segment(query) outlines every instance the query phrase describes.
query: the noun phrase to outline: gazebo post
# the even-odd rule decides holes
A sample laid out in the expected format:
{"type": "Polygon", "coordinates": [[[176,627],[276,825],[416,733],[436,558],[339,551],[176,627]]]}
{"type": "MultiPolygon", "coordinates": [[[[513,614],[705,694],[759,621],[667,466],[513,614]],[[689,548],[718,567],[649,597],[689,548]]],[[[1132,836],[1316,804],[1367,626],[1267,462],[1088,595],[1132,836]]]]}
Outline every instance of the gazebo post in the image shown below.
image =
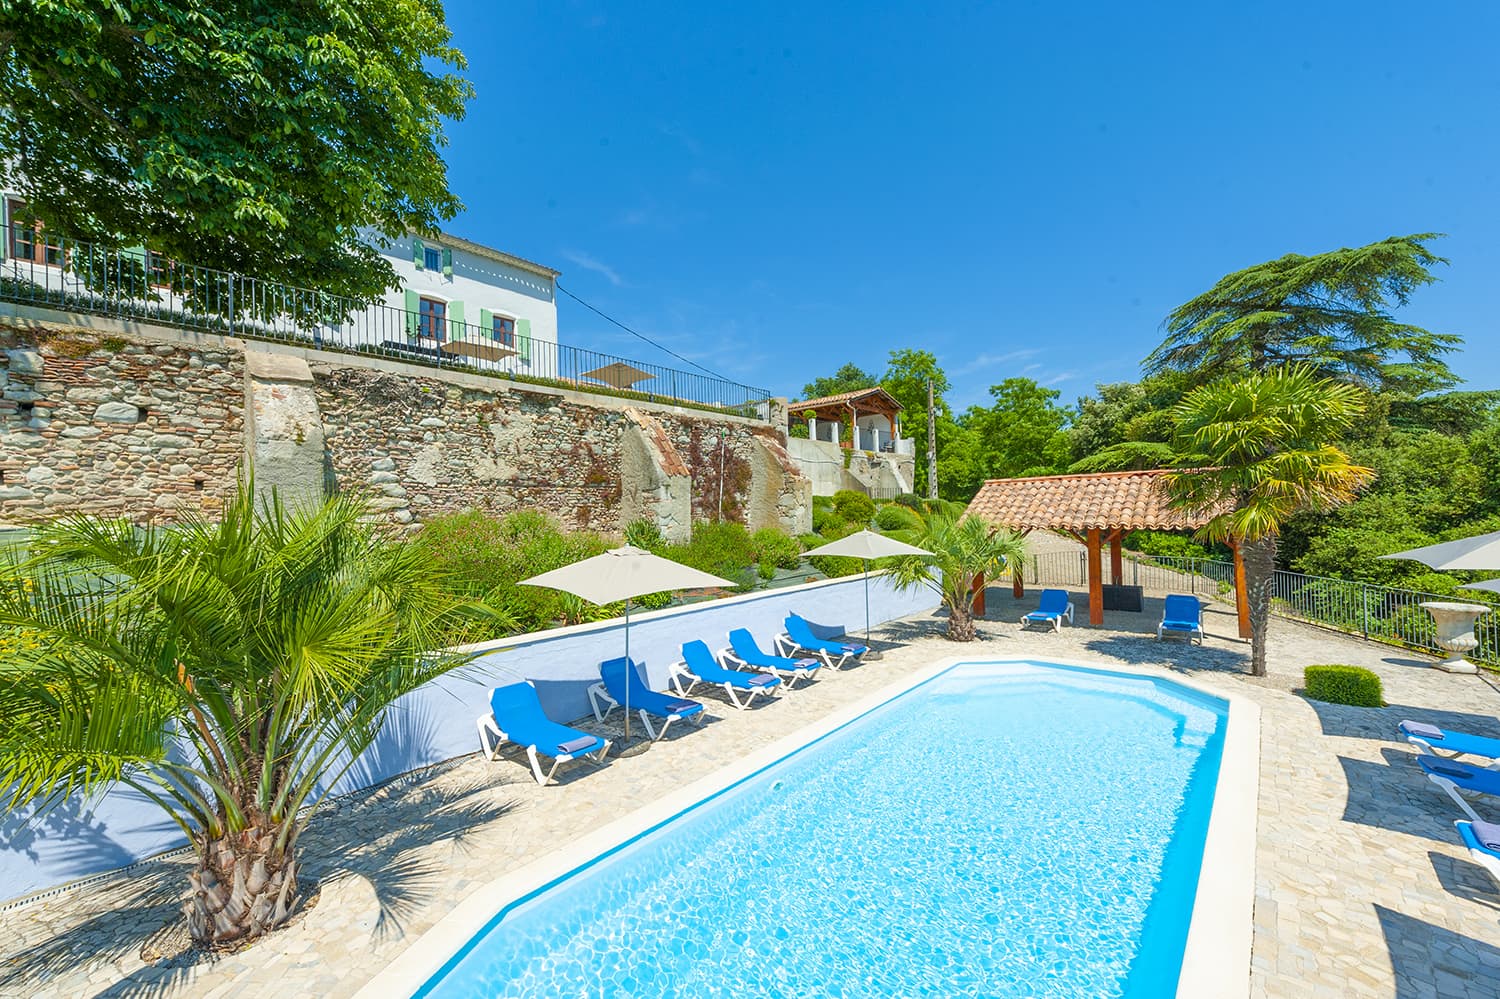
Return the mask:
{"type": "Polygon", "coordinates": [[[1102,577],[1102,545],[1101,530],[1097,528],[1088,528],[1086,537],[1090,624],[1097,627],[1104,623],[1103,610],[1102,577]]]}
{"type": "Polygon", "coordinates": [[[1116,529],[1110,536],[1110,551],[1112,584],[1118,586],[1123,583],[1123,560],[1122,545],[1123,529],[1116,529]]]}

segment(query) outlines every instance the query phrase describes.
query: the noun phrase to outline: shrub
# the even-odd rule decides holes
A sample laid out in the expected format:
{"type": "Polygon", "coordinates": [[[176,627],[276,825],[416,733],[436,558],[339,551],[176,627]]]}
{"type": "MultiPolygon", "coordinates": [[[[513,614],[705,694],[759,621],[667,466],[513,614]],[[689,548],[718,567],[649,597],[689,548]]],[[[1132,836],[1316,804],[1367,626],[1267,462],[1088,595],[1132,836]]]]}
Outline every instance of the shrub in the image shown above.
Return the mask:
{"type": "Polygon", "coordinates": [[[661,552],[662,556],[735,582],[735,590],[744,591],[753,588],[751,567],[757,565],[754,542],[745,526],[736,522],[703,522],[694,525],[692,536],[688,544],[667,546],[661,552]]]}
{"type": "Polygon", "coordinates": [[[833,496],[814,495],[812,498],[812,509],[815,511],[821,510],[826,511],[832,511],[834,504],[833,496]]]}
{"type": "Polygon", "coordinates": [[[756,558],[761,567],[761,573],[764,578],[771,578],[766,572],[766,566],[770,566],[773,573],[776,568],[795,569],[801,562],[801,548],[796,539],[776,528],[764,528],[754,533],[751,540],[754,547],[756,558]]]}
{"type": "Polygon", "coordinates": [[[1142,530],[1129,532],[1123,540],[1123,547],[1147,555],[1167,557],[1204,558],[1209,556],[1209,551],[1186,536],[1164,532],[1142,530]]]}
{"type": "Polygon", "coordinates": [[[868,524],[875,514],[875,504],[868,495],[852,490],[838,490],[833,497],[833,507],[839,518],[846,522],[862,525],[868,524]]]}
{"type": "Polygon", "coordinates": [[[900,493],[894,499],[894,503],[918,511],[922,509],[923,502],[923,498],[914,493],[900,493]]]}
{"type": "Polygon", "coordinates": [[[811,518],[814,534],[820,534],[829,527],[840,525],[842,521],[833,511],[818,508],[815,504],[811,518]]]}
{"type": "Polygon", "coordinates": [[[875,516],[875,526],[883,532],[918,529],[921,525],[921,519],[913,508],[893,503],[880,507],[875,516]]]}
{"type": "Polygon", "coordinates": [[[1309,665],[1304,672],[1304,683],[1306,694],[1311,699],[1332,703],[1366,707],[1380,707],[1384,705],[1381,681],[1378,675],[1367,669],[1350,665],[1309,665]]]}
{"type": "Polygon", "coordinates": [[[666,544],[659,527],[654,521],[645,518],[641,518],[628,523],[623,532],[626,543],[645,550],[655,552],[660,551],[666,544]]]}

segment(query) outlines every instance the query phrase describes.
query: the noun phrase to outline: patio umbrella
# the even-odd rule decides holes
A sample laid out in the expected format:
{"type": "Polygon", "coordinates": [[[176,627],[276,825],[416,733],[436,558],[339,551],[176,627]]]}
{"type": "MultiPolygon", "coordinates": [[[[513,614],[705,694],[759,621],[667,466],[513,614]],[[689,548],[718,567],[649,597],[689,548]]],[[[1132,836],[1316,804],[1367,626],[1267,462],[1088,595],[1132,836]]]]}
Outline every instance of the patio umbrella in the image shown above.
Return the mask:
{"type": "MultiPolygon", "coordinates": [[[[657,592],[736,585],[730,581],[656,555],[647,551],[630,545],[626,545],[519,582],[524,585],[552,588],[573,594],[598,605],[625,600],[625,658],[629,661],[629,614],[631,598],[657,592]]],[[[630,740],[630,711],[627,683],[625,710],[625,740],[630,740]]]]}
{"type": "Polygon", "coordinates": [[[645,371],[623,362],[614,362],[607,365],[581,373],[581,377],[592,379],[618,389],[630,389],[637,383],[655,378],[653,373],[645,371]]]}
{"type": "Polygon", "coordinates": [[[819,556],[839,556],[859,558],[864,561],[864,591],[866,626],[866,645],[869,645],[870,627],[868,588],[869,560],[877,558],[896,556],[929,556],[933,553],[868,530],[862,530],[855,533],[805,553],[806,557],[819,556]]]}
{"type": "Polygon", "coordinates": [[[1387,559],[1408,559],[1418,561],[1438,570],[1487,570],[1500,569],[1500,531],[1487,534],[1413,549],[1379,557],[1387,559]]]}
{"type": "Polygon", "coordinates": [[[1500,593],[1500,579],[1492,579],[1461,586],[1462,589],[1470,589],[1487,591],[1500,593]]]}

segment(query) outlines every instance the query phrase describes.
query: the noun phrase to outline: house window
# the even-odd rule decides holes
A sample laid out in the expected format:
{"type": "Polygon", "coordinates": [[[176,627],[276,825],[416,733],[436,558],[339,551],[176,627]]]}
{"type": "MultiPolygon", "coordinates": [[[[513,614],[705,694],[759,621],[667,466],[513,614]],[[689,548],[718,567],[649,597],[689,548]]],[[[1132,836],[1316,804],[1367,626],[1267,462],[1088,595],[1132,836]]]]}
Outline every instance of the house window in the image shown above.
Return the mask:
{"type": "Polygon", "coordinates": [[[507,347],[515,347],[515,319],[496,315],[493,318],[492,336],[495,341],[507,347]]]}
{"type": "Polygon", "coordinates": [[[25,260],[44,265],[59,266],[63,263],[63,252],[60,245],[47,242],[43,234],[41,222],[30,217],[23,202],[11,200],[8,207],[11,230],[11,255],[14,259],[25,260]]]}
{"type": "Polygon", "coordinates": [[[423,337],[435,338],[440,341],[445,340],[446,326],[446,302],[424,297],[420,299],[419,318],[419,334],[423,337]]]}
{"type": "Polygon", "coordinates": [[[439,249],[427,246],[424,250],[424,269],[431,271],[441,271],[442,267],[441,253],[439,249]]]}

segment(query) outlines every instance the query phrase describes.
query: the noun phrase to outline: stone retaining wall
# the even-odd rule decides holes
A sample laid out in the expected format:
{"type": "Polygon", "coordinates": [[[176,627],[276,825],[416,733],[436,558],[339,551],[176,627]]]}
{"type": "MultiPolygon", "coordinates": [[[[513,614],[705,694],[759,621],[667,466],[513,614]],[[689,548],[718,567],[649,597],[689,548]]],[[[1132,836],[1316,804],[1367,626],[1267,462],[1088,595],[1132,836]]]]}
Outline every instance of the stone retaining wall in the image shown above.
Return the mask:
{"type": "Polygon", "coordinates": [[[501,513],[529,507],[551,513],[566,526],[618,533],[634,517],[646,516],[672,538],[683,538],[693,521],[723,518],[800,533],[810,531],[811,485],[785,456],[784,438],[766,424],[676,407],[630,405],[622,400],[319,351],[250,345],[227,337],[104,333],[21,322],[0,328],[0,524],[23,524],[69,512],[118,513],[139,521],[173,521],[184,508],[212,514],[235,484],[238,468],[248,454],[265,466],[256,480],[291,495],[331,488],[369,491],[373,506],[394,525],[415,528],[432,516],[474,508],[501,513]]]}
{"type": "Polygon", "coordinates": [[[0,523],[24,523],[71,512],[128,515],[139,520],[175,521],[186,510],[212,515],[232,488],[243,453],[243,360],[239,351],[206,351],[116,338],[0,329],[0,523]]]}

